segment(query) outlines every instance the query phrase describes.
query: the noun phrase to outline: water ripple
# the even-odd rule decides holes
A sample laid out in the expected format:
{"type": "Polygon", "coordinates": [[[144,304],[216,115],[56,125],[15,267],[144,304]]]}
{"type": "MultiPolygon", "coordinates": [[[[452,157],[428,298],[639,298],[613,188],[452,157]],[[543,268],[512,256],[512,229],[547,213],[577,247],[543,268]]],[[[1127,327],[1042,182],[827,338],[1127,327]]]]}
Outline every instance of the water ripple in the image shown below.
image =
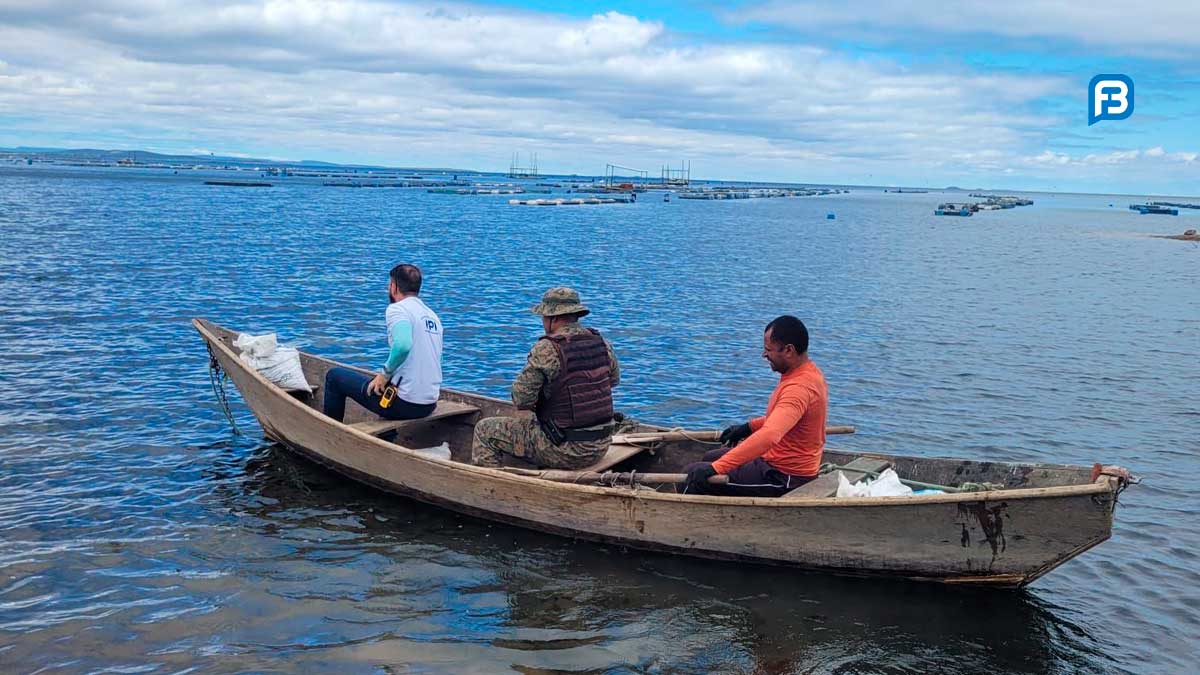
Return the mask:
{"type": "MultiPolygon", "coordinates": [[[[1180,225],[1105,207],[1110,197],[1034,195],[1036,206],[958,221],[929,215],[939,195],[891,195],[862,190],[841,197],[725,203],[653,202],[608,209],[520,209],[499,201],[398,190],[331,190],[297,179],[263,191],[212,190],[195,179],[123,172],[0,169],[0,661],[6,672],[381,671],[440,673],[1183,672],[1194,666],[1200,631],[1194,479],[1200,455],[1195,367],[1200,335],[1197,247],[1137,236],[1180,225]],[[539,328],[527,311],[545,286],[578,286],[624,362],[618,405],[633,416],[684,426],[714,426],[761,411],[774,379],[759,358],[760,327],[779,312],[798,313],[813,329],[813,353],[831,382],[831,420],[860,428],[842,447],[1011,461],[1112,462],[1133,466],[1147,481],[1122,495],[1114,538],[1021,593],[991,593],[717,565],[570,542],[456,516],[359,487],[250,436],[233,438],[210,395],[205,354],[187,320],[201,315],[250,331],[277,330],[286,342],[363,365],[378,357],[383,274],[401,258],[425,268],[427,296],[447,323],[446,380],[462,388],[503,396],[539,328]]],[[[254,420],[234,396],[238,425],[254,431],[254,420]]]]}

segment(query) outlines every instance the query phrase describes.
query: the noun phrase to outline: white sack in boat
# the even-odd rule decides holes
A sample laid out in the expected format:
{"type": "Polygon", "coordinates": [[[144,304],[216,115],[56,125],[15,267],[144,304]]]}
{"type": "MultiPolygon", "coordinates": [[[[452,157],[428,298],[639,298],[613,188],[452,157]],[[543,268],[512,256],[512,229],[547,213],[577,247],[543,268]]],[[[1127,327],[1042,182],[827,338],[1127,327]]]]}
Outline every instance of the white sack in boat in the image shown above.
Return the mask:
{"type": "Polygon", "coordinates": [[[864,479],[852,485],[841,471],[837,471],[839,484],[836,497],[872,497],[909,496],[913,494],[912,489],[902,483],[893,469],[889,468],[883,471],[878,478],[873,481],[864,479]]]}
{"type": "Polygon", "coordinates": [[[283,388],[307,391],[312,391],[303,373],[298,349],[278,346],[276,333],[259,336],[253,336],[246,334],[240,334],[233,344],[241,350],[240,358],[243,362],[259,371],[264,377],[283,388]]]}
{"type": "Polygon", "coordinates": [[[243,361],[253,366],[253,362],[246,357],[257,358],[267,357],[273,354],[277,347],[277,335],[273,333],[257,336],[242,333],[235,339],[234,344],[240,351],[243,361]]]}
{"type": "Polygon", "coordinates": [[[451,450],[447,442],[444,442],[437,446],[428,448],[415,448],[414,451],[427,456],[434,457],[447,460],[451,459],[451,450]]]}

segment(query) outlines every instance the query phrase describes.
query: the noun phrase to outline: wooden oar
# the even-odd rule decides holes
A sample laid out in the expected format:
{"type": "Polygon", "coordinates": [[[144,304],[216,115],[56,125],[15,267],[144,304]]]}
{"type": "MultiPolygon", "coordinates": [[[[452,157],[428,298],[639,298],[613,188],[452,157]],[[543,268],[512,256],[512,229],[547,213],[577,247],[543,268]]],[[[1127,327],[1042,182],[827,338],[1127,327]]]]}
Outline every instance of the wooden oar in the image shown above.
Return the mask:
{"type": "MultiPolygon", "coordinates": [[[[612,443],[634,444],[639,443],[665,441],[678,441],[689,440],[705,442],[711,442],[719,440],[721,430],[698,430],[694,431],[680,430],[659,432],[639,432],[612,436],[612,443]]],[[[857,429],[853,426],[826,426],[826,435],[843,434],[853,434],[857,429]]]]}
{"type": "MultiPolygon", "coordinates": [[[[628,484],[632,481],[639,483],[672,484],[683,484],[687,482],[687,474],[624,472],[596,472],[546,469],[548,470],[527,469],[515,467],[503,467],[503,471],[517,475],[533,477],[555,482],[578,483],[628,484]]],[[[714,484],[725,484],[729,478],[724,475],[709,477],[708,482],[714,484]]]]}
{"type": "MultiPolygon", "coordinates": [[[[555,482],[607,485],[611,486],[637,484],[684,484],[688,482],[686,474],[623,472],[597,472],[548,469],[544,470],[504,467],[503,471],[517,475],[527,476],[555,482]]],[[[947,493],[971,492],[1001,489],[1001,487],[985,483],[966,483],[957,487],[900,479],[901,483],[917,489],[937,489],[947,493]]],[[[728,475],[718,475],[708,478],[708,484],[724,484],[728,482],[728,475]]],[[[822,466],[821,475],[845,468],[837,465],[827,464],[822,466]]],[[[871,471],[859,471],[877,478],[879,473],[871,471]]]]}

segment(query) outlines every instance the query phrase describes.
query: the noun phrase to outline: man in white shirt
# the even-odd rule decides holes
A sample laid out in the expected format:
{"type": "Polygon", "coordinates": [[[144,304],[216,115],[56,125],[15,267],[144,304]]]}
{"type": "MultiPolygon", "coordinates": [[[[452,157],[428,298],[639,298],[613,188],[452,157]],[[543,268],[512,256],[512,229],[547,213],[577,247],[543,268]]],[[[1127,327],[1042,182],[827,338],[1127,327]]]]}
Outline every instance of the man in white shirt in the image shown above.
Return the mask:
{"type": "Polygon", "coordinates": [[[415,265],[399,264],[389,272],[389,304],[385,314],[390,352],[385,364],[373,378],[346,368],[334,367],[327,372],[324,387],[324,412],[340,422],[344,419],[345,401],[350,398],[372,412],[386,419],[413,419],[427,416],[433,412],[439,397],[441,381],[442,325],[438,316],[418,297],[422,281],[421,271],[415,265]],[[385,390],[395,387],[394,395],[386,408],[381,404],[385,390]]]}

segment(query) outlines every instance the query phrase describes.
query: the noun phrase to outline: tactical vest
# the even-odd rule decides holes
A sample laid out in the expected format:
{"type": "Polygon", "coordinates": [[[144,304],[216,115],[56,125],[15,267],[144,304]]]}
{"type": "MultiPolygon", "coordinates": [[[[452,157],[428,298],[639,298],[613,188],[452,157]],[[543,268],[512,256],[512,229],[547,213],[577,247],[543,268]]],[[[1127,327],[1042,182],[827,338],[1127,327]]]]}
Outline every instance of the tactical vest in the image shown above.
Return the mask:
{"type": "Polygon", "coordinates": [[[605,343],[598,331],[589,328],[587,334],[563,335],[544,335],[541,339],[550,340],[557,350],[561,365],[559,372],[546,388],[537,409],[537,418],[544,423],[550,423],[563,430],[593,426],[610,422],[613,416],[611,377],[611,364],[605,343]]]}

